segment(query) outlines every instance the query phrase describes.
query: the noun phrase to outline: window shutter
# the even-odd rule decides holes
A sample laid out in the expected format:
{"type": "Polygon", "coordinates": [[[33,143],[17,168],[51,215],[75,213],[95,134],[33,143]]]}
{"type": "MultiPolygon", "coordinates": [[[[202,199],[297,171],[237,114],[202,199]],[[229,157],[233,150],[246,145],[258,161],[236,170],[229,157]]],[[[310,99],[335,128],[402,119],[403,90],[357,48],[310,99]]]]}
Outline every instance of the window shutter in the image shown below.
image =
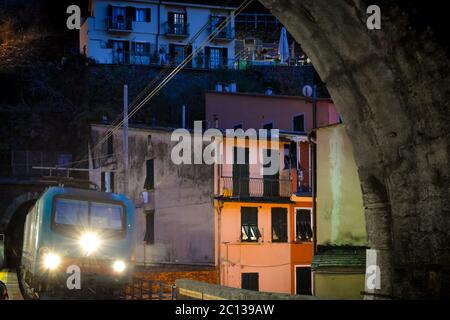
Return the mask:
{"type": "Polygon", "coordinates": [[[146,8],[145,10],[146,14],[146,22],[151,22],[151,10],[150,8],[146,8]]]}
{"type": "Polygon", "coordinates": [[[154,189],[154,161],[153,159],[149,159],[146,163],[146,179],[144,188],[148,190],[154,189]]]}
{"type": "Polygon", "coordinates": [[[169,12],[168,15],[168,20],[169,24],[174,24],[175,20],[174,22],[175,14],[173,12],[169,12]]]}
{"type": "Polygon", "coordinates": [[[113,172],[108,173],[110,174],[110,184],[111,192],[114,193],[115,191],[115,173],[113,172]]]}
{"type": "Polygon", "coordinates": [[[112,5],[108,5],[108,17],[111,18],[112,16],[112,5]]]}
{"type": "Polygon", "coordinates": [[[132,21],[136,21],[136,8],[131,6],[127,6],[129,7],[126,7],[126,15],[127,19],[131,19],[132,21]]]}
{"type": "Polygon", "coordinates": [[[105,181],[106,177],[105,176],[105,172],[101,172],[101,191],[104,192],[105,192],[106,188],[105,181]]]}
{"type": "Polygon", "coordinates": [[[133,42],[131,44],[131,52],[132,54],[136,54],[136,44],[137,43],[133,42]]]}
{"type": "Polygon", "coordinates": [[[150,43],[145,43],[144,46],[144,50],[146,54],[150,54],[150,43]]]}
{"type": "Polygon", "coordinates": [[[228,57],[228,48],[222,48],[222,53],[221,51],[223,61],[227,61],[228,57]]]}
{"type": "Polygon", "coordinates": [[[155,227],[154,221],[155,217],[153,209],[152,211],[150,211],[146,212],[146,230],[144,240],[147,244],[154,244],[155,236],[155,230],[154,225],[155,227]]]}

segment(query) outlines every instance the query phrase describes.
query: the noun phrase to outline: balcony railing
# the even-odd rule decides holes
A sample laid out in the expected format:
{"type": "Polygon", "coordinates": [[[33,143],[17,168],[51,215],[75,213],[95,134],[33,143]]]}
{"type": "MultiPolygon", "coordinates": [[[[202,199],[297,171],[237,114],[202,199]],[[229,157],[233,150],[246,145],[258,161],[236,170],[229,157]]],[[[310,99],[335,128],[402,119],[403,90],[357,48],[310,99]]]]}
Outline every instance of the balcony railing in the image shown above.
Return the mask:
{"type": "Polygon", "coordinates": [[[179,24],[175,23],[167,22],[163,24],[163,31],[166,36],[185,37],[189,36],[189,24],[179,24]]]}
{"type": "Polygon", "coordinates": [[[213,26],[210,26],[209,31],[210,34],[215,34],[214,39],[214,40],[231,41],[234,39],[235,39],[235,31],[234,29],[230,27],[226,27],[221,30],[222,31],[217,32],[217,28],[213,26]]]}
{"type": "Polygon", "coordinates": [[[119,18],[121,17],[116,18],[108,17],[106,20],[107,29],[110,31],[124,31],[129,32],[133,31],[133,22],[131,18],[119,18]]]}
{"type": "Polygon", "coordinates": [[[271,200],[283,198],[290,198],[292,194],[292,184],[291,180],[287,179],[259,178],[243,178],[221,177],[220,194],[221,196],[231,198],[258,198],[271,200]]]}

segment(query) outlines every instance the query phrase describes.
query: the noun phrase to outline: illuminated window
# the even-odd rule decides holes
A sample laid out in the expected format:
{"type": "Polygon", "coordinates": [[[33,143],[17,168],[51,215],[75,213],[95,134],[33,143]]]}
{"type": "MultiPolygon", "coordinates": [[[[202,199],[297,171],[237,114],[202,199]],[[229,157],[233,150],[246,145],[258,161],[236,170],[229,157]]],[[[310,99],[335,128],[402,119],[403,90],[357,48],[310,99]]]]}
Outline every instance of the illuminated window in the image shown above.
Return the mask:
{"type": "Polygon", "coordinates": [[[257,242],[261,235],[261,234],[258,228],[258,208],[254,207],[241,207],[241,240],[244,242],[257,242]]]}
{"type": "Polygon", "coordinates": [[[272,224],[272,242],[287,242],[288,240],[288,236],[287,213],[287,209],[285,208],[272,208],[271,212],[272,224]]]}
{"type": "Polygon", "coordinates": [[[297,209],[296,212],[296,240],[299,241],[308,242],[312,241],[313,236],[311,218],[311,210],[309,209],[297,209]]]}

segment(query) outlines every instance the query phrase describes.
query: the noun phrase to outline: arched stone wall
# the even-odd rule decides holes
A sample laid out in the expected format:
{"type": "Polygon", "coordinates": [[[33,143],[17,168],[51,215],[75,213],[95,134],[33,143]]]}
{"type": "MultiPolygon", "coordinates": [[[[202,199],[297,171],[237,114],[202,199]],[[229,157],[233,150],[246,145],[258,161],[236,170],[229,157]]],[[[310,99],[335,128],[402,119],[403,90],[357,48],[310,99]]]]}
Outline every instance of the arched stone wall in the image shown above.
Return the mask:
{"type": "Polygon", "coordinates": [[[450,297],[450,165],[450,135],[449,76],[450,66],[447,51],[436,36],[436,30],[426,27],[427,20],[421,18],[420,9],[411,4],[415,1],[376,1],[382,11],[382,30],[368,30],[366,26],[367,15],[366,10],[371,3],[364,0],[260,0],[283,23],[309,56],[329,91],[342,117],[348,133],[352,141],[363,193],[367,226],[368,241],[371,248],[378,250],[377,262],[381,270],[381,289],[373,292],[380,297],[419,298],[450,297]],[[404,3],[409,3],[409,7],[400,7],[404,3]]]}
{"type": "Polygon", "coordinates": [[[20,207],[24,204],[31,201],[35,201],[38,200],[41,194],[38,192],[27,192],[15,198],[6,209],[0,221],[0,225],[5,231],[8,226],[13,216],[20,207]]]}

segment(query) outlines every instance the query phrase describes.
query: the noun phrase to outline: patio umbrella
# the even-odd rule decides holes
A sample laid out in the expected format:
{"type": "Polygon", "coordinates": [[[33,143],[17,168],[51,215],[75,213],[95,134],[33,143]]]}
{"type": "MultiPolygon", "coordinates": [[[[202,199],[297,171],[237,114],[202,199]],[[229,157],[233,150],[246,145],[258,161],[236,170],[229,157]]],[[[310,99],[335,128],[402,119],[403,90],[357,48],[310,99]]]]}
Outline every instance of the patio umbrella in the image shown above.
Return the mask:
{"type": "Polygon", "coordinates": [[[279,51],[280,59],[281,63],[287,63],[289,60],[289,46],[287,36],[287,32],[284,26],[281,31],[278,50],[279,51]]]}

